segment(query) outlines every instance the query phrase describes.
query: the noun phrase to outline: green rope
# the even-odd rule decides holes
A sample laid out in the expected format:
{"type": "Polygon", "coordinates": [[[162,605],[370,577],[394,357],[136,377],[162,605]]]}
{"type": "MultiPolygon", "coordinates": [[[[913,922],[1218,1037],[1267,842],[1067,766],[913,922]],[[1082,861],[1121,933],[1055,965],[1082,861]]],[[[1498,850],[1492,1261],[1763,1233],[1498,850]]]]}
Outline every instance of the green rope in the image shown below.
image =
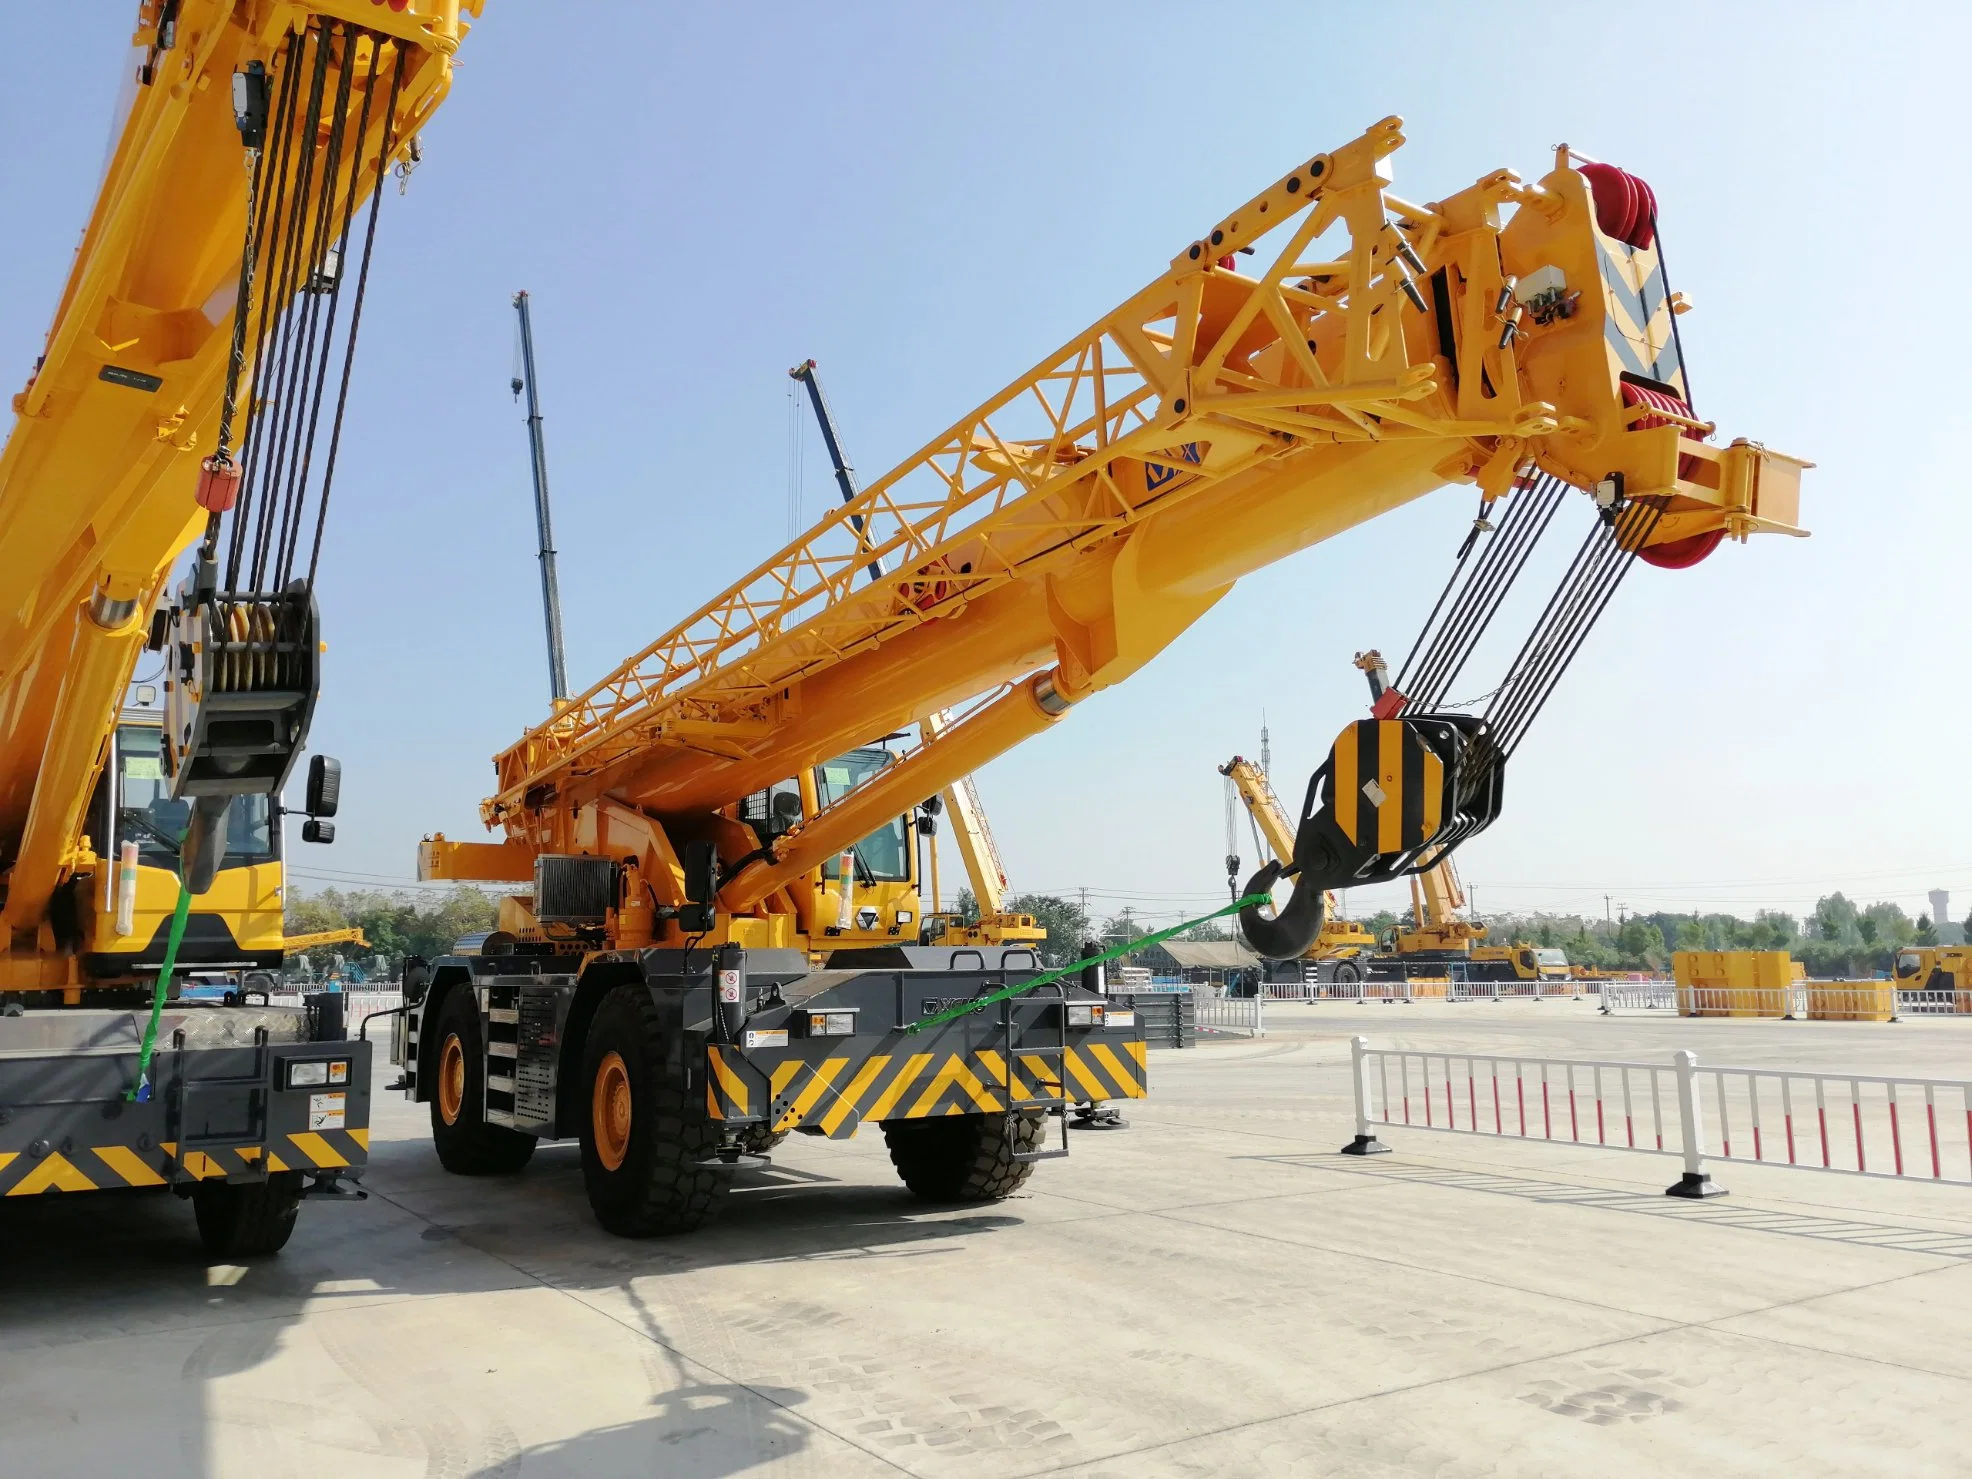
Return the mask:
{"type": "Polygon", "coordinates": [[[155,988],[151,1012],[141,1046],[136,1083],[125,1094],[126,1101],[145,1102],[151,1097],[149,1071],[154,1055],[156,1038],[172,975],[188,919],[191,895],[180,878],[177,904],[172,916],[165,950],[155,988]]]}
{"type": "Polygon", "coordinates": [[[1162,942],[1199,925],[1237,912],[1244,908],[1272,903],[1271,894],[1257,893],[1243,897],[1216,911],[1124,943],[1104,952],[1045,973],[1030,981],[1005,988],[981,998],[954,1006],[905,1026],[903,1030],[906,1035],[914,1034],[1060,980],[1092,965],[1103,963],[1162,942]]]}

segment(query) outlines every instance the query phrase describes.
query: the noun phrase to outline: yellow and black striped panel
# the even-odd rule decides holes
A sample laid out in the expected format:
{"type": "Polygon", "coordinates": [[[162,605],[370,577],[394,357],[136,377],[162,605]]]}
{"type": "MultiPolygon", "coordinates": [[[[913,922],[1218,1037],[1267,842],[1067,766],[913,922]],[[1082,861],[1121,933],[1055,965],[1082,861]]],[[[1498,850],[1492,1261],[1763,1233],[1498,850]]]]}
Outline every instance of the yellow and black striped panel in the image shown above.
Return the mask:
{"type": "Polygon", "coordinates": [[[737,1051],[715,1045],[707,1047],[707,1115],[715,1120],[748,1118],[756,1112],[752,1106],[756,1096],[749,1081],[759,1076],[737,1051]]]}
{"type": "Polygon", "coordinates": [[[1684,396],[1684,381],[1664,276],[1655,248],[1638,249],[1601,237],[1598,242],[1605,314],[1605,342],[1615,373],[1627,372],[1669,387],[1684,396]]]}
{"type": "Polygon", "coordinates": [[[353,1129],[294,1133],[267,1147],[253,1144],[187,1151],[179,1169],[176,1143],[169,1142],[144,1150],[121,1144],[49,1151],[45,1156],[0,1151],[0,1196],[30,1196],[52,1191],[67,1192],[167,1185],[176,1176],[201,1180],[258,1175],[263,1157],[266,1171],[342,1169],[367,1163],[369,1130],[353,1129]]]}
{"type": "MultiPolygon", "coordinates": [[[[827,1135],[842,1139],[863,1122],[1006,1111],[1009,1084],[1014,1107],[1072,1101],[1141,1098],[1147,1094],[1145,1046],[1141,1040],[1086,1040],[1072,1047],[1017,1051],[1011,1069],[999,1050],[944,1051],[878,1051],[865,1056],[835,1055],[816,1062],[788,1060],[775,1067],[770,1076],[772,1129],[783,1132],[802,1125],[817,1126],[827,1135]]],[[[708,1110],[722,1118],[731,1099],[715,1087],[708,1092],[708,1110]]]]}
{"type": "Polygon", "coordinates": [[[1440,829],[1445,786],[1444,764],[1404,720],[1365,719],[1346,726],[1331,749],[1333,815],[1337,825],[1352,844],[1383,854],[1401,853],[1426,844],[1440,829]]]}

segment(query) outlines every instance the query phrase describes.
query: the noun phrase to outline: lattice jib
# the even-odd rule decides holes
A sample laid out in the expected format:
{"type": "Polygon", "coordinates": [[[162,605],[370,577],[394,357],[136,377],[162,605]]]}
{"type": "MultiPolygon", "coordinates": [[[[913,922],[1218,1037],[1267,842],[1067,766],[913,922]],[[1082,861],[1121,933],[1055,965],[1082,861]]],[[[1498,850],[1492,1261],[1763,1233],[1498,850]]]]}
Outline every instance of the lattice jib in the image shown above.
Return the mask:
{"type": "Polygon", "coordinates": [[[1226,227],[1244,246],[1287,228],[1257,279],[1223,269],[1203,242],[1179,256],[1169,271],[890,471],[497,758],[501,795],[486,805],[489,822],[513,809],[528,789],[567,782],[653,741],[665,723],[687,712],[713,723],[762,718],[774,693],[930,620],[954,617],[981,594],[1116,535],[1149,512],[1302,442],[1413,434],[1432,429],[1409,402],[1432,388],[1402,362],[1401,334],[1379,338],[1370,320],[1386,305],[1394,322],[1402,283],[1380,238],[1387,229],[1374,162],[1402,140],[1382,126],[1333,156],[1325,189],[1305,167],[1248,204],[1226,227]],[[1350,319],[1348,359],[1325,369],[1305,345],[1324,314],[1350,319]],[[1270,379],[1244,353],[1256,334],[1287,345],[1270,379]],[[1338,224],[1352,240],[1333,260],[1304,260],[1309,244],[1338,224]],[[1229,427],[1241,429],[1250,452],[1218,457],[1211,449],[1229,427]],[[894,573],[881,583],[862,583],[873,559],[894,573]]]}

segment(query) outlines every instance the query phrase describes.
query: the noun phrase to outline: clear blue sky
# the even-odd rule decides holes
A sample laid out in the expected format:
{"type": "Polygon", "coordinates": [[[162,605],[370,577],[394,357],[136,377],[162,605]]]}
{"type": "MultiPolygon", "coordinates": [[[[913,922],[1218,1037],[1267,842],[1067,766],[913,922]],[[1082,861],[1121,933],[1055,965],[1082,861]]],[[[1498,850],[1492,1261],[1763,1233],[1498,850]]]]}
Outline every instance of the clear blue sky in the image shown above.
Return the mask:
{"type": "MultiPolygon", "coordinates": [[[[877,474],[1156,272],[1197,229],[1301,158],[1398,112],[1412,141],[1395,158],[1399,194],[1431,200],[1500,165],[1537,177],[1562,139],[1644,175],[1656,188],[1674,284],[1698,304],[1684,325],[1697,407],[1724,428],[1816,460],[1803,511],[1816,537],[1727,548],[1692,572],[1638,570],[1516,761],[1505,818],[1460,855],[1482,908],[1802,907],[1832,887],[1918,909],[1933,885],[1972,910],[1964,562],[1972,520],[1952,452],[1963,427],[1968,312],[1954,257],[1967,232],[1962,59],[1972,48],[1972,11],[1961,5],[1406,6],[1321,12],[1305,4],[681,6],[488,0],[407,197],[388,200],[324,566],[328,670],[316,741],[346,762],[341,841],[295,852],[302,882],[408,880],[419,834],[474,835],[491,753],[545,713],[545,688],[523,428],[508,393],[514,288],[534,293],[572,679],[582,687],[753,564],[787,533],[787,366],[816,356],[860,470],[877,474]]],[[[1271,721],[1278,783],[1292,793],[1365,698],[1351,653],[1409,644],[1471,511],[1464,490],[1434,497],[1252,578],[1150,669],[979,777],[1016,887],[1094,890],[1096,904],[1168,912],[1221,897],[1221,762],[1271,721]]],[[[0,23],[0,120],[8,198],[0,368],[11,391],[32,365],[94,191],[135,7],[10,5],[0,23]]],[[[834,496],[811,435],[804,484],[811,517],[834,496]]]]}

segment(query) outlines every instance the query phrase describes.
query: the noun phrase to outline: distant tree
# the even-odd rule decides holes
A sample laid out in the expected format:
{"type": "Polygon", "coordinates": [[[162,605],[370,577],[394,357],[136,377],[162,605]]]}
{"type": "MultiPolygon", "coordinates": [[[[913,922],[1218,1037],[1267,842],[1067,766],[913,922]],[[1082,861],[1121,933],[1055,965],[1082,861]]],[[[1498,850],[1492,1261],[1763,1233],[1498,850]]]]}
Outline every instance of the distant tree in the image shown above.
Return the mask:
{"type": "MultiPolygon", "coordinates": [[[[495,923],[496,903],[487,893],[464,884],[436,898],[362,890],[344,891],[331,888],[312,895],[290,894],[284,914],[285,929],[289,935],[360,926],[373,954],[384,957],[391,973],[401,970],[404,957],[413,953],[428,958],[452,952],[461,937],[487,931],[495,923]]],[[[358,955],[349,947],[338,947],[343,954],[358,955]]]]}
{"type": "Polygon", "coordinates": [[[1929,914],[1920,913],[1916,922],[1916,933],[1911,943],[1920,946],[1935,946],[1937,942],[1937,932],[1929,914]]]}
{"type": "Polygon", "coordinates": [[[1077,904],[1054,895],[1018,894],[1007,899],[1004,904],[1008,912],[1032,915],[1048,935],[1040,950],[1043,962],[1050,967],[1066,965],[1081,958],[1082,946],[1094,938],[1093,926],[1084,910],[1077,904]]]}
{"type": "Polygon", "coordinates": [[[1815,938],[1840,942],[1849,939],[1855,931],[1857,912],[1855,906],[1839,891],[1818,900],[1813,914],[1815,938]]]}
{"type": "Polygon", "coordinates": [[[976,897],[970,888],[963,888],[959,892],[953,906],[963,923],[968,925],[977,923],[980,917],[980,911],[976,897]]]}
{"type": "Polygon", "coordinates": [[[1875,925],[1873,941],[1894,950],[1910,943],[1916,932],[1914,923],[1901,907],[1891,902],[1876,902],[1862,912],[1862,917],[1875,925]]]}
{"type": "Polygon", "coordinates": [[[1641,918],[1632,918],[1622,926],[1617,943],[1622,963],[1631,966],[1655,969],[1662,967],[1666,957],[1665,938],[1657,923],[1641,918]]]}
{"type": "Polygon", "coordinates": [[[1702,951],[1711,948],[1705,927],[1697,919],[1687,919],[1678,925],[1675,938],[1675,948],[1680,951],[1702,951]]]}

